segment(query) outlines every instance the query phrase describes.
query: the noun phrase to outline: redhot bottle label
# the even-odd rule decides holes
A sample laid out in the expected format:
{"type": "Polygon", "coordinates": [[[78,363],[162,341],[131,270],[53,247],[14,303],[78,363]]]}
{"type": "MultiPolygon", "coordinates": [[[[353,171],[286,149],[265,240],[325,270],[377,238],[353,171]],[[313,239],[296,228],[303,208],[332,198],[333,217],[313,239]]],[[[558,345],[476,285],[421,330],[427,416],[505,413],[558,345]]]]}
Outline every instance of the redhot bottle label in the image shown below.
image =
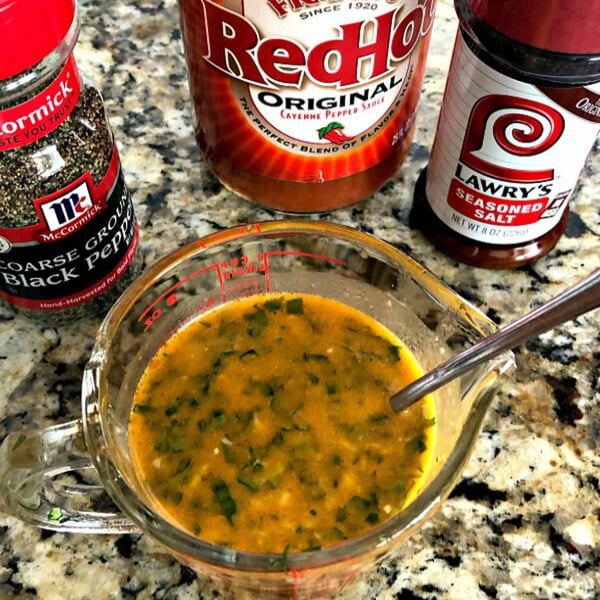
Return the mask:
{"type": "Polygon", "coordinates": [[[123,179],[117,150],[115,145],[109,169],[100,183],[95,187],[89,172],[59,192],[33,201],[40,221],[34,226],[10,229],[0,229],[0,296],[16,306],[38,310],[58,310],[74,306],[95,298],[117,282],[131,263],[135,254],[138,238],[138,226],[131,197],[123,179]]]}
{"type": "Polygon", "coordinates": [[[296,174],[288,179],[303,180],[302,164],[295,162],[293,167],[272,152],[304,158],[323,160],[339,157],[334,168],[326,167],[320,171],[324,180],[347,176],[378,163],[388,155],[395,144],[400,143],[414,122],[419,89],[412,93],[411,82],[422,75],[427,47],[424,40],[431,30],[436,0],[393,0],[365,2],[338,0],[225,0],[221,2],[198,0],[198,22],[190,26],[189,38],[198,37],[205,48],[201,79],[195,99],[199,121],[209,147],[228,147],[224,152],[248,169],[266,176],[285,178],[287,172],[296,174]],[[234,140],[240,132],[238,115],[261,141],[262,147],[246,138],[234,140]]]}
{"type": "Polygon", "coordinates": [[[47,135],[60,126],[68,117],[76,106],[81,90],[81,80],[72,54],[54,81],[41,93],[19,105],[0,111],[0,152],[15,149],[34,142],[47,135]]]}
{"type": "Polygon", "coordinates": [[[541,88],[511,79],[488,67],[475,56],[459,35],[452,64],[428,170],[426,194],[432,209],[448,227],[470,239],[495,245],[519,244],[539,238],[554,228],[564,213],[581,170],[600,129],[600,84],[574,88],[541,88]]]}

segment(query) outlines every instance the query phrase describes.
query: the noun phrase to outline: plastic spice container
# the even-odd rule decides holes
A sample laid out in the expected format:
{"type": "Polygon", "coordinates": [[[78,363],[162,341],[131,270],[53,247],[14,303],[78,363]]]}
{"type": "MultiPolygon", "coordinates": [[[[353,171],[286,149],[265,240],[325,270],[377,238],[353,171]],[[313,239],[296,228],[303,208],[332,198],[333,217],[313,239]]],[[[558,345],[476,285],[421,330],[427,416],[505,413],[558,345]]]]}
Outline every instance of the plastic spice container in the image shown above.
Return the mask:
{"type": "Polygon", "coordinates": [[[101,316],[137,273],[140,261],[136,254],[139,230],[131,198],[123,178],[118,153],[100,92],[80,75],[72,53],[79,31],[75,0],[0,0],[0,27],[2,54],[0,65],[0,296],[17,310],[48,324],[59,324],[87,314],[101,316]]]}
{"type": "Polygon", "coordinates": [[[560,238],[567,225],[570,199],[582,168],[600,130],[600,3],[583,0],[557,0],[550,3],[545,0],[455,0],[460,25],[429,164],[417,183],[411,221],[438,247],[449,255],[465,263],[488,268],[509,268],[529,263],[547,254],[560,238]]]}
{"type": "Polygon", "coordinates": [[[292,213],[320,212],[353,204],[371,195],[396,173],[409,149],[413,135],[436,0],[393,0],[368,2],[317,0],[254,0],[250,2],[214,2],[207,0],[179,0],[182,33],[196,120],[196,138],[211,169],[224,184],[242,196],[264,206],[292,213]]]}

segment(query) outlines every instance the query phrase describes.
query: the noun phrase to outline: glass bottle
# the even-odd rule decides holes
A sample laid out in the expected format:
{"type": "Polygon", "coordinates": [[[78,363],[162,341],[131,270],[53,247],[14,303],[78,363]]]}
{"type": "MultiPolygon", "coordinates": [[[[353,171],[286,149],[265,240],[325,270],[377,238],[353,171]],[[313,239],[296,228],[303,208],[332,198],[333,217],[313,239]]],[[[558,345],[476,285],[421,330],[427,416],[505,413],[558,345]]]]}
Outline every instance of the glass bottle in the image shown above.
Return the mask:
{"type": "Polygon", "coordinates": [[[16,310],[50,325],[71,321],[85,315],[102,315],[137,273],[140,261],[137,251],[139,230],[131,197],[124,181],[117,149],[100,92],[78,70],[72,53],[80,30],[75,1],[0,0],[0,29],[3,55],[0,64],[0,297],[16,310]]]}
{"type": "Polygon", "coordinates": [[[270,208],[293,213],[323,212],[350,205],[368,197],[396,174],[411,145],[435,9],[435,0],[331,1],[266,0],[210,2],[198,0],[179,0],[182,33],[196,122],[196,139],[209,165],[220,181],[243,197],[270,208]]]}
{"type": "Polygon", "coordinates": [[[569,213],[569,202],[584,164],[600,130],[600,3],[580,0],[559,0],[549,3],[544,0],[455,0],[459,29],[429,164],[417,182],[410,224],[420,229],[441,250],[462,262],[488,268],[511,268],[539,259],[551,250],[566,229],[569,213]]]}

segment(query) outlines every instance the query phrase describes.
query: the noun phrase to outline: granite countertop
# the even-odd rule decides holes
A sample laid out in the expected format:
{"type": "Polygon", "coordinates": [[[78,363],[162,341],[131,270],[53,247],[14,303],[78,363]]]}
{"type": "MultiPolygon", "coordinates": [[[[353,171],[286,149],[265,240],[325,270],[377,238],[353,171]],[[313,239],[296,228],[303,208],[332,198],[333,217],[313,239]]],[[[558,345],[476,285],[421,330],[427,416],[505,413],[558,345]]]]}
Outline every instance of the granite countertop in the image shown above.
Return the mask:
{"type": "MultiPolygon", "coordinates": [[[[563,325],[521,346],[516,354],[518,368],[495,398],[468,466],[450,499],[426,526],[360,585],[359,592],[338,598],[431,599],[598,598],[600,584],[600,313],[595,311],[563,325]]],[[[118,3],[81,1],[82,31],[76,52],[79,66],[102,88],[141,226],[141,252],[148,263],[188,241],[226,226],[275,217],[224,189],[208,171],[196,148],[175,1],[124,0],[118,3]]],[[[600,188],[600,152],[593,152],[579,183],[566,233],[550,254],[533,265],[510,271],[490,271],[461,265],[438,252],[408,222],[413,186],[428,159],[457,23],[450,0],[439,2],[415,140],[407,160],[394,179],[364,203],[318,217],[368,231],[409,252],[502,326],[599,266],[600,213],[596,196],[600,188]]],[[[0,514],[0,598],[86,599],[141,598],[174,599],[223,597],[143,535],[91,536],[46,532],[0,514]]],[[[0,439],[10,431],[25,427],[48,425],[76,417],[80,411],[80,379],[99,321],[91,318],[62,328],[42,328],[0,307],[0,439]]]]}

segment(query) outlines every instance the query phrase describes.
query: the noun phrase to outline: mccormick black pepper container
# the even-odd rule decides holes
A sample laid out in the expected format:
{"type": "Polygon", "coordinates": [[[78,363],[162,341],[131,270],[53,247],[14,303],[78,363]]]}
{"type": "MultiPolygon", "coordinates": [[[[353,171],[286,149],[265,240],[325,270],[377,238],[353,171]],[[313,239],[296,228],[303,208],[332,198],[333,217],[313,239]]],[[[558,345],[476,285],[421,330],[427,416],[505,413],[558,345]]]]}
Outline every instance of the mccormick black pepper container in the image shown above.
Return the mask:
{"type": "Polygon", "coordinates": [[[460,25],[429,164],[417,183],[411,221],[439,248],[454,258],[472,265],[491,268],[508,268],[526,264],[543,256],[556,244],[567,224],[570,199],[581,170],[600,130],[600,3],[582,0],[454,0],[460,25]]]}
{"type": "Polygon", "coordinates": [[[58,324],[89,314],[101,316],[137,273],[139,261],[136,253],[139,230],[131,197],[124,182],[118,153],[100,92],[80,75],[72,53],[79,31],[75,0],[0,0],[0,297],[19,311],[38,318],[46,324],[58,324]]]}

